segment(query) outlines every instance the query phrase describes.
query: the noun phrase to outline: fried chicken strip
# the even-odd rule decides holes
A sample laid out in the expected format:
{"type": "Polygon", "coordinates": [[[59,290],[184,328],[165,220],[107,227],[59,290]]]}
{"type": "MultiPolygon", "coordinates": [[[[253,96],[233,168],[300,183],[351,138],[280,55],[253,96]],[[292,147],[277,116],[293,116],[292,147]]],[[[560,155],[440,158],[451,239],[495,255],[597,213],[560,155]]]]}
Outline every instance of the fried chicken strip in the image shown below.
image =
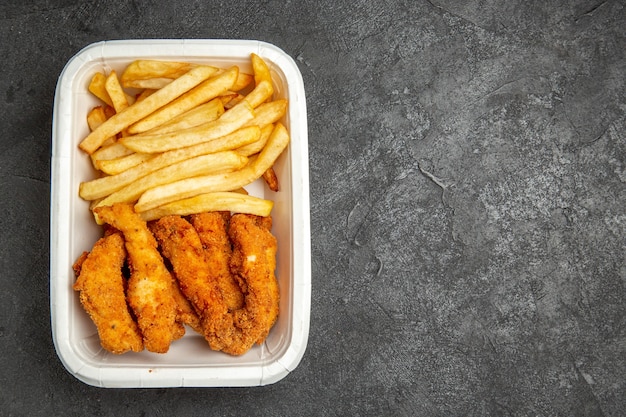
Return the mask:
{"type": "Polygon", "coordinates": [[[192,304],[182,292],[178,284],[176,282],[172,287],[172,293],[177,305],[177,310],[176,321],[184,325],[188,325],[195,331],[202,334],[202,327],[200,318],[192,304]]]}
{"type": "Polygon", "coordinates": [[[133,319],[127,305],[125,291],[125,279],[122,274],[122,269],[126,256],[123,236],[119,233],[110,233],[97,241],[90,253],[86,253],[80,256],[74,265],[77,277],[72,289],[80,292],[80,302],[96,326],[101,345],[106,350],[115,354],[120,354],[130,351],[138,352],[143,350],[142,336],[136,323],[133,319]]]}
{"type": "MultiPolygon", "coordinates": [[[[277,244],[276,238],[271,234],[272,221],[271,217],[263,217],[246,214],[235,214],[231,217],[229,229],[229,236],[233,246],[233,253],[230,264],[232,273],[245,283],[245,307],[235,312],[235,325],[244,331],[247,335],[247,340],[241,340],[249,343],[249,339],[259,344],[263,343],[277,319],[279,311],[279,289],[277,280],[275,275],[277,244]]],[[[232,345],[229,353],[239,354],[249,348],[245,342],[240,345],[232,345]]]]}
{"type": "Polygon", "coordinates": [[[222,339],[228,338],[230,324],[228,320],[228,310],[217,285],[217,281],[212,273],[207,262],[202,244],[196,231],[191,224],[180,216],[167,216],[150,223],[150,229],[157,240],[163,254],[170,262],[176,279],[182,292],[192,304],[200,317],[202,328],[202,333],[212,350],[220,350],[229,342],[222,339]]]}
{"type": "Polygon", "coordinates": [[[123,232],[130,270],[130,277],[128,285],[127,298],[128,302],[136,316],[139,327],[143,335],[144,346],[149,351],[159,353],[166,353],[169,349],[171,342],[184,334],[184,327],[176,321],[177,315],[177,303],[172,294],[174,282],[157,249],[157,243],[147,226],[146,222],[141,219],[130,204],[116,204],[112,206],[105,206],[94,209],[101,220],[123,232]]]}
{"type": "Polygon", "coordinates": [[[230,272],[230,261],[232,253],[232,248],[227,231],[230,218],[230,212],[206,212],[190,216],[190,221],[197,232],[203,246],[209,266],[211,272],[217,281],[218,286],[229,311],[237,310],[242,308],[244,303],[244,298],[240,285],[230,272]]]}
{"type": "Polygon", "coordinates": [[[256,343],[262,344],[278,316],[279,300],[278,284],[274,272],[276,265],[276,240],[271,233],[271,218],[235,214],[231,219],[228,231],[233,247],[232,256],[228,257],[229,251],[216,253],[218,260],[208,260],[198,233],[192,225],[180,216],[167,216],[150,224],[151,230],[156,238],[165,257],[169,259],[182,291],[196,309],[201,318],[203,334],[212,350],[219,350],[232,355],[240,355],[246,352],[256,343]],[[216,267],[215,262],[228,262],[229,267],[237,280],[241,282],[244,299],[243,307],[230,311],[221,288],[224,281],[219,278],[224,271],[216,267]]]}

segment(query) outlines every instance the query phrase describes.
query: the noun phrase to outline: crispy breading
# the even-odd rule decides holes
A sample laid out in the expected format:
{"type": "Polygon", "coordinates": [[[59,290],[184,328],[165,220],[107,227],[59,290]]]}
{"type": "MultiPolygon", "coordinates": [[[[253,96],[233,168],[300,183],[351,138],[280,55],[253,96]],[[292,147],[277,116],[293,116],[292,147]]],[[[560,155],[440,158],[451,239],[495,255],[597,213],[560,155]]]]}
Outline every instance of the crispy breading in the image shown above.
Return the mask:
{"type": "Polygon", "coordinates": [[[167,216],[150,223],[150,228],[158,242],[163,255],[168,259],[172,266],[173,271],[182,292],[192,304],[200,317],[205,338],[212,350],[220,350],[230,342],[221,339],[228,338],[228,330],[231,326],[228,322],[228,310],[217,284],[215,277],[209,267],[199,236],[191,224],[180,216],[167,216]]]}
{"type": "Polygon", "coordinates": [[[104,222],[111,225],[123,233],[128,257],[130,276],[127,294],[127,300],[137,318],[138,325],[143,335],[145,348],[151,352],[164,353],[168,351],[172,341],[184,335],[184,327],[176,321],[177,313],[177,304],[172,294],[173,279],[157,249],[157,242],[145,223],[129,204],[114,204],[116,205],[99,207],[94,210],[104,222]]]}
{"type": "Polygon", "coordinates": [[[192,305],[185,295],[182,292],[178,284],[172,285],[172,294],[177,304],[177,315],[176,321],[182,324],[190,326],[194,330],[199,333],[202,333],[202,328],[200,318],[192,305]]]}
{"type": "Polygon", "coordinates": [[[232,248],[227,231],[230,218],[230,212],[204,212],[206,213],[195,214],[190,216],[190,221],[197,232],[205,251],[207,261],[210,269],[217,282],[220,291],[229,311],[233,311],[242,308],[244,303],[244,298],[240,285],[230,272],[230,260],[232,253],[232,248]]]}
{"type": "Polygon", "coordinates": [[[277,319],[279,311],[279,289],[277,280],[275,275],[277,244],[276,238],[271,234],[272,221],[271,217],[263,217],[246,214],[234,214],[231,218],[229,228],[229,236],[233,246],[233,254],[231,258],[231,272],[245,282],[245,308],[235,312],[235,325],[241,328],[246,328],[250,327],[254,329],[254,341],[259,344],[263,343],[273,325],[277,319]]]}
{"type": "Polygon", "coordinates": [[[96,326],[102,348],[115,354],[120,354],[130,351],[138,352],[143,350],[142,336],[136,323],[132,317],[126,302],[125,289],[125,279],[122,274],[122,269],[126,256],[123,236],[119,233],[110,233],[98,240],[89,253],[85,252],[78,258],[73,267],[77,275],[77,279],[72,288],[80,293],[80,302],[96,326]]]}
{"type": "MultiPolygon", "coordinates": [[[[201,317],[203,334],[211,349],[234,355],[240,355],[246,352],[256,343],[262,344],[278,316],[279,302],[278,284],[274,272],[276,265],[276,240],[271,233],[271,218],[248,215],[237,214],[232,216],[225,241],[218,239],[225,246],[227,241],[233,243],[233,251],[223,249],[217,253],[218,259],[208,260],[198,233],[192,225],[180,216],[167,216],[150,223],[150,228],[158,241],[162,252],[170,262],[181,289],[201,317]],[[227,293],[219,287],[224,284],[222,265],[217,268],[215,262],[226,263],[236,278],[240,282],[244,298],[243,306],[238,309],[230,310],[222,294],[227,293]]],[[[206,227],[211,221],[214,226],[224,220],[224,214],[214,213],[209,218],[203,219],[206,227]]],[[[196,217],[196,223],[202,222],[196,217]]]]}

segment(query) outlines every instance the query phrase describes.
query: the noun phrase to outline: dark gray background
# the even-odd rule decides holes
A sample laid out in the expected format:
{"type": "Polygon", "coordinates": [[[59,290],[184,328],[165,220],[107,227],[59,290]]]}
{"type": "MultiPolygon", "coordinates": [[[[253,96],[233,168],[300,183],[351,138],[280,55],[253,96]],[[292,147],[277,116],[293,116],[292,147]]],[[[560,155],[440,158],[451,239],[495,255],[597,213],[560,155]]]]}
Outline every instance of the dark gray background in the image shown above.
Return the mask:
{"type": "Polygon", "coordinates": [[[292,1],[67,1],[4,2],[0,9],[0,118],[2,129],[0,144],[0,415],[111,415],[390,416],[623,416],[626,405],[625,239],[626,13],[623,1],[428,0],[292,1]],[[307,351],[298,368],[278,383],[264,388],[105,390],[86,386],[65,371],[54,352],[49,321],[49,231],[50,139],[54,88],[64,64],[81,48],[98,40],[126,38],[231,38],[264,40],[280,47],[296,60],[304,79],[307,94],[311,183],[312,281],[311,331],[307,351]]]}

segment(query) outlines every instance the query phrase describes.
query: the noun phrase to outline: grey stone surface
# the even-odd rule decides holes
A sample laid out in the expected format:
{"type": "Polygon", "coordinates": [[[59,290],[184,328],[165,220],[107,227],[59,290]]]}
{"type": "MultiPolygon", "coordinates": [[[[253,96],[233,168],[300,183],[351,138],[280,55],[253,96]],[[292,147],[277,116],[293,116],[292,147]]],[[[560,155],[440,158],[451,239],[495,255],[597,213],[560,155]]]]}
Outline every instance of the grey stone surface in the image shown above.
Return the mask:
{"type": "Polygon", "coordinates": [[[0,143],[0,279],[0,415],[131,415],[410,416],[622,416],[626,408],[626,288],[625,245],[626,12],[623,1],[528,2],[491,0],[456,2],[450,0],[326,1],[179,1],[80,1],[21,1],[0,6],[0,120],[3,128],[0,143]],[[281,382],[264,388],[104,390],[86,386],[65,372],[54,351],[49,320],[48,280],[49,164],[52,101],[58,75],[69,58],[92,41],[128,38],[254,38],[277,44],[297,61],[305,82],[309,121],[313,279],[310,339],[301,365],[281,382]]]}

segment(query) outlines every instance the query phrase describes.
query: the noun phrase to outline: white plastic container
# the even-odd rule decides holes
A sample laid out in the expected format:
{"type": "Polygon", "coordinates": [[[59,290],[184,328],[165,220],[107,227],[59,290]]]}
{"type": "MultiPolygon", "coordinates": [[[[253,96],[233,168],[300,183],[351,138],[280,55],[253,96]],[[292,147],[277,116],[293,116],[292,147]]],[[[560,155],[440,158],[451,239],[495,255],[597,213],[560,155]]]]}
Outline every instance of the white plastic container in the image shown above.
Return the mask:
{"type": "Polygon", "coordinates": [[[258,41],[218,40],[127,40],[99,42],[84,48],[68,62],[59,78],[56,90],[52,131],[51,180],[50,304],[53,339],[58,356],[68,371],[85,383],[101,387],[180,387],[251,386],[271,384],[283,378],[298,365],[305,351],[309,331],[311,275],[307,120],[305,95],[302,77],[294,61],[280,49],[270,44],[258,41]],[[83,251],[90,250],[101,233],[89,211],[88,204],[78,196],[79,182],[95,178],[88,156],[78,149],[78,144],[87,134],[86,113],[99,102],[86,90],[94,72],[114,69],[118,72],[134,59],[143,58],[196,62],[220,66],[239,65],[242,71],[251,72],[250,53],[260,55],[269,64],[276,90],[274,98],[288,98],[288,110],[283,122],[291,133],[291,144],[276,163],[275,168],[281,188],[278,193],[270,192],[260,180],[246,188],[253,195],[274,199],[273,232],[278,241],[277,270],[281,296],[279,317],[265,343],[238,357],[211,351],[202,337],[191,330],[181,339],[173,342],[167,354],[155,354],[147,351],[114,355],[101,348],[95,326],[80,305],[78,294],[71,288],[74,281],[72,264],[83,251]]]}

